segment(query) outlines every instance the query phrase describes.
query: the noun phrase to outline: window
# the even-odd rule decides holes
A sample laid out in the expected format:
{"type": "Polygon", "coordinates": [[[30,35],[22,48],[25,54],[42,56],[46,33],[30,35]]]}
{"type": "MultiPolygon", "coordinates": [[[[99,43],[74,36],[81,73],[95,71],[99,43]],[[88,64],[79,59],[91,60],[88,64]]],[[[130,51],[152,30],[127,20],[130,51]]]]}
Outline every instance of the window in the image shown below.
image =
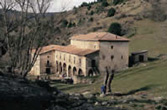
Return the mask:
{"type": "Polygon", "coordinates": [[[79,59],[79,64],[81,67],[81,59],[79,59]]]}
{"type": "Polygon", "coordinates": [[[50,64],[50,61],[48,59],[46,65],[47,66],[51,65],[50,64]]]}
{"type": "Polygon", "coordinates": [[[105,60],[105,55],[102,55],[102,59],[105,60]]]}
{"type": "Polygon", "coordinates": [[[115,47],[112,45],[111,48],[112,49],[115,47]]]}
{"type": "Polygon", "coordinates": [[[50,58],[50,56],[47,56],[47,58],[50,58]]]}
{"type": "Polygon", "coordinates": [[[74,56],[74,63],[75,65],[75,60],[76,60],[74,56]]]}
{"type": "Polygon", "coordinates": [[[96,61],[94,60],[93,59],[91,63],[92,67],[95,67],[96,65],[96,61]]]}
{"type": "Polygon", "coordinates": [[[111,55],[111,60],[115,59],[114,58],[114,55],[111,55]]]}
{"type": "Polygon", "coordinates": [[[123,55],[122,54],[121,59],[123,59],[123,55]]]}
{"type": "Polygon", "coordinates": [[[69,54],[69,62],[71,62],[71,56],[69,54]]]}
{"type": "Polygon", "coordinates": [[[65,53],[64,55],[64,62],[65,60],[65,53]]]}

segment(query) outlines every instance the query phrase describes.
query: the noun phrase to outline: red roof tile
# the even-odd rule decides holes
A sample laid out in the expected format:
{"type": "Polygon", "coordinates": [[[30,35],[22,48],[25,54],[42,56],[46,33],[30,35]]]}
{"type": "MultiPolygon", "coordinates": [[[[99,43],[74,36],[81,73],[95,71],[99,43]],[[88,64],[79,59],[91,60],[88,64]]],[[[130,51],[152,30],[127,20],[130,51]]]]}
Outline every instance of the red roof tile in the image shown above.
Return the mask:
{"type": "Polygon", "coordinates": [[[66,46],[54,45],[51,45],[43,47],[40,53],[41,54],[43,54],[47,52],[54,51],[59,51],[72,54],[82,56],[83,56],[99,51],[97,50],[89,49],[85,49],[77,48],[76,46],[70,45],[66,46]]]}
{"type": "Polygon", "coordinates": [[[93,32],[93,33],[78,35],[76,35],[70,38],[70,39],[75,40],[87,40],[102,41],[129,41],[129,39],[115,35],[107,32],[93,32]]]}

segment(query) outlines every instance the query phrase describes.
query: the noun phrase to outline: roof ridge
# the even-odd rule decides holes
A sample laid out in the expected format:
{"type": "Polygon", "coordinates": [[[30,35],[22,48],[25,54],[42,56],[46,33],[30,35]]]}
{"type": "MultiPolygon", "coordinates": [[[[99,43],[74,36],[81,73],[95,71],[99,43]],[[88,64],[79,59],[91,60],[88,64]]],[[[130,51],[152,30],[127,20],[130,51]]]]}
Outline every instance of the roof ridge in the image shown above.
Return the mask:
{"type": "Polygon", "coordinates": [[[99,41],[105,37],[108,33],[106,31],[105,34],[97,41],[99,41]]]}

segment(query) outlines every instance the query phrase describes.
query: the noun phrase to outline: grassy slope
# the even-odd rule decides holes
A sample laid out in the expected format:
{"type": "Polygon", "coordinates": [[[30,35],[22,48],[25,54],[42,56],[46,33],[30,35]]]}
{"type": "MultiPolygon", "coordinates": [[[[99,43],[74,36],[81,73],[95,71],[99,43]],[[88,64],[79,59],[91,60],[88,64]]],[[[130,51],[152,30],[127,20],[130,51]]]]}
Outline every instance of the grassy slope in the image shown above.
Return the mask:
{"type": "MultiPolygon", "coordinates": [[[[113,92],[126,93],[124,94],[137,90],[143,92],[141,91],[149,92],[149,95],[154,96],[163,96],[167,97],[167,92],[166,94],[167,88],[167,79],[166,81],[167,73],[167,60],[157,60],[159,61],[151,62],[150,62],[143,66],[144,65],[142,65],[138,67],[134,67],[122,72],[117,75],[116,76],[112,84],[113,92]]],[[[65,92],[79,92],[81,93],[85,91],[90,91],[94,93],[99,92],[100,92],[100,87],[103,81],[102,79],[104,79],[101,76],[97,82],[93,84],[89,84],[83,85],[85,84],[69,85],[57,83],[55,86],[57,86],[59,89],[64,91],[65,92]]]]}
{"type": "Polygon", "coordinates": [[[133,37],[131,38],[130,47],[130,51],[135,51],[143,49],[149,50],[149,56],[156,56],[160,54],[164,54],[166,53],[167,55],[167,48],[166,50],[167,44],[167,21],[165,22],[156,22],[149,20],[141,20],[143,21],[139,21],[134,24],[134,28],[135,26],[137,30],[137,34],[133,37]]]}

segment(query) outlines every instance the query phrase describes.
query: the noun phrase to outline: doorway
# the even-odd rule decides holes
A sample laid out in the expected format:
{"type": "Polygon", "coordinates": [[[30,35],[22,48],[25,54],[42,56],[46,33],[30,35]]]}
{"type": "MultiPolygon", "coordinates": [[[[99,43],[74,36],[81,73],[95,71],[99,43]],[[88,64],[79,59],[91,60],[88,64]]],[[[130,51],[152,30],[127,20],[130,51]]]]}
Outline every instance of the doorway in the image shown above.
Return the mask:
{"type": "Polygon", "coordinates": [[[92,67],[95,67],[96,65],[96,61],[94,60],[93,59],[91,63],[92,67]]]}
{"type": "Polygon", "coordinates": [[[139,60],[140,62],[144,62],[144,55],[139,55],[139,60]]]}
{"type": "Polygon", "coordinates": [[[46,74],[51,74],[51,69],[50,68],[46,68],[46,74]]]}

